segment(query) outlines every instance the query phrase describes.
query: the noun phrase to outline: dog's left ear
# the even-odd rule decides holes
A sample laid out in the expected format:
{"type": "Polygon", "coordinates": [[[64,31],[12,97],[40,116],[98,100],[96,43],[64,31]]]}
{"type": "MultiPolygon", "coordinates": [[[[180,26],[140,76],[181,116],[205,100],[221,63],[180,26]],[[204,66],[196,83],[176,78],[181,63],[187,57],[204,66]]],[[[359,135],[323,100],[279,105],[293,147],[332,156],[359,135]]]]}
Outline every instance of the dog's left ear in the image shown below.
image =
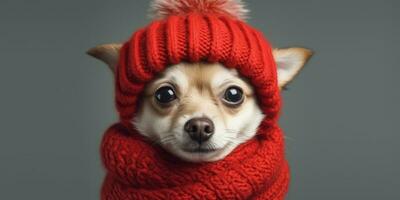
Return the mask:
{"type": "Polygon", "coordinates": [[[108,65],[110,69],[114,72],[116,67],[118,63],[119,57],[119,53],[120,49],[122,46],[122,44],[103,44],[105,45],[100,45],[92,48],[87,51],[87,55],[88,54],[102,61],[108,65]]]}
{"type": "Polygon", "coordinates": [[[280,89],[284,88],[300,71],[308,60],[313,54],[311,50],[303,48],[289,48],[285,49],[275,49],[273,50],[273,54],[275,61],[277,65],[278,83],[280,89]]]}

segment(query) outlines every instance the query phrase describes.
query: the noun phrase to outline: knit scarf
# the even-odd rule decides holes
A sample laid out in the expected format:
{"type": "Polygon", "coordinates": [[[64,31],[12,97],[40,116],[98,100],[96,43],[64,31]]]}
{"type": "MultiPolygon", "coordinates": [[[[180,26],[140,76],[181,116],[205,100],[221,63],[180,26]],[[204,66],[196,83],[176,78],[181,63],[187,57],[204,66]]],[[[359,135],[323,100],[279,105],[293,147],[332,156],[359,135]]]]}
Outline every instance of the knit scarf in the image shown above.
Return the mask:
{"type": "Polygon", "coordinates": [[[268,127],[260,126],[257,135],[253,138],[237,147],[234,151],[222,160],[214,162],[200,163],[191,163],[180,160],[139,134],[133,129],[118,123],[112,126],[106,131],[101,146],[102,160],[107,171],[107,175],[103,184],[101,196],[101,200],[142,199],[162,200],[169,199],[173,200],[206,199],[246,199],[283,200],[288,188],[289,176],[289,170],[284,155],[283,134],[278,126],[268,127]]]}

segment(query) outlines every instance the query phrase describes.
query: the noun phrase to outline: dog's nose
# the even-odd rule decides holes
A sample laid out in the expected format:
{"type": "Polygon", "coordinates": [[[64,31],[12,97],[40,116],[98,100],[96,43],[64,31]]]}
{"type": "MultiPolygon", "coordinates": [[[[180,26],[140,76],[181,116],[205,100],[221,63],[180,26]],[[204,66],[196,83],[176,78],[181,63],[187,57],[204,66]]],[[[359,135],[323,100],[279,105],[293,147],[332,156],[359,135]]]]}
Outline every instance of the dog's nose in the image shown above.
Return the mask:
{"type": "Polygon", "coordinates": [[[188,133],[191,139],[198,142],[199,143],[201,143],[208,140],[213,135],[214,131],[214,125],[212,121],[208,118],[203,117],[201,118],[194,118],[189,120],[185,123],[184,128],[185,132],[188,133]]]}

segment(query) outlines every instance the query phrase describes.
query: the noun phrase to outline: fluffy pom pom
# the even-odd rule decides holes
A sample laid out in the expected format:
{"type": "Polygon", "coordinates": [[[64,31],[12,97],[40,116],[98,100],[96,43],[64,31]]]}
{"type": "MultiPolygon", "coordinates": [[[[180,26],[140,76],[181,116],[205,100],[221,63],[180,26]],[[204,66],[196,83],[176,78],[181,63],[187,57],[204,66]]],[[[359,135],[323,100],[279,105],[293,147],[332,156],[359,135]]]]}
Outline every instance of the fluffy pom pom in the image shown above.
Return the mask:
{"type": "Polygon", "coordinates": [[[206,13],[212,13],[225,14],[236,18],[242,20],[246,20],[248,11],[245,6],[242,0],[153,0],[151,7],[151,17],[157,19],[162,19],[167,17],[171,15],[176,15],[183,14],[194,11],[206,13]]]}

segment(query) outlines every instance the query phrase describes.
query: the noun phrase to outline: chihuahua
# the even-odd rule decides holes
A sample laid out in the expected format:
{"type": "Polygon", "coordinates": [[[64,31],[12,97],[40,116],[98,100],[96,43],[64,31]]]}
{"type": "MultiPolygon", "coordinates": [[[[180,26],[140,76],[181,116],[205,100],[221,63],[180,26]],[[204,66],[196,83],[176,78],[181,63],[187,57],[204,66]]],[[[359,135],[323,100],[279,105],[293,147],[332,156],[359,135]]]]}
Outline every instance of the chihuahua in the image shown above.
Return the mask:
{"type": "MultiPolygon", "coordinates": [[[[243,76],[242,78],[235,69],[230,69],[218,63],[180,63],[169,67],[165,70],[154,80],[147,84],[140,102],[138,112],[132,123],[139,133],[153,141],[175,156],[190,162],[208,162],[221,160],[234,150],[237,146],[255,136],[258,127],[264,117],[256,99],[253,88],[243,76]]],[[[273,54],[277,66],[278,84],[281,90],[298,74],[312,54],[310,50],[303,48],[288,48],[286,49],[274,49],[273,54]]],[[[117,66],[121,44],[106,44],[89,49],[88,54],[103,61],[114,71],[117,66]]]]}

